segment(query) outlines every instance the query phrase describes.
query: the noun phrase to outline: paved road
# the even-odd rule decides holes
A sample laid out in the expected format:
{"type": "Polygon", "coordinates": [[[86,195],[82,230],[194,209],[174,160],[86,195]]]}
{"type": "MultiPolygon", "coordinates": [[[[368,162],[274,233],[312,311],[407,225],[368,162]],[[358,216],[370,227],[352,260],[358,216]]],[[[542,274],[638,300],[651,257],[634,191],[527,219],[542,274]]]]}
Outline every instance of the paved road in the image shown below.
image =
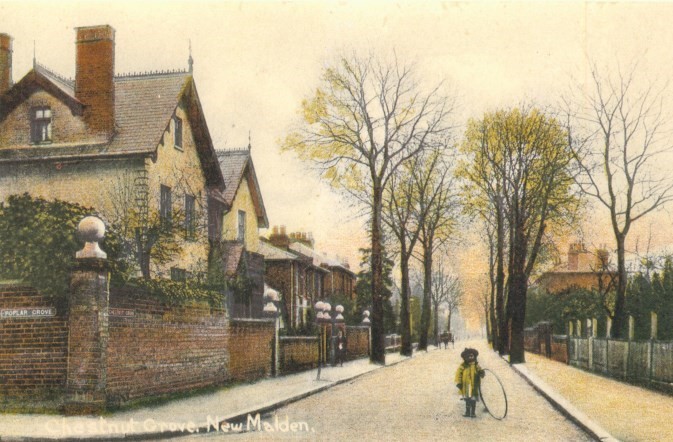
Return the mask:
{"type": "Polygon", "coordinates": [[[258,440],[281,439],[304,440],[416,440],[497,441],[589,441],[589,437],[555,410],[504,362],[482,344],[472,343],[480,352],[479,360],[482,366],[493,370],[506,386],[509,403],[509,413],[503,421],[498,421],[486,414],[481,405],[477,407],[477,419],[462,418],[464,407],[457,394],[453,379],[464,343],[458,342],[455,349],[433,351],[415,357],[411,360],[379,370],[277,410],[271,414],[259,417],[251,416],[250,427],[262,430],[226,435],[222,432],[195,435],[183,440],[258,440]],[[297,432],[279,430],[292,430],[293,423],[297,432]]]}

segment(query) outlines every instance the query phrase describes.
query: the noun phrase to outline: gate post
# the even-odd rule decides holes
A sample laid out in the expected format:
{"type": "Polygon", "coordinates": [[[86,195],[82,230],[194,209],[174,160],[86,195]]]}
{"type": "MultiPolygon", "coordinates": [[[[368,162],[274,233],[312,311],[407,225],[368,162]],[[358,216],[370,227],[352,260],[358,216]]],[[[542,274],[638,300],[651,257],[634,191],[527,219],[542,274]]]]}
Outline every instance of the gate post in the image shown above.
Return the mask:
{"type": "Polygon", "coordinates": [[[103,222],[95,217],[86,217],[78,225],[78,237],[86,243],[83,249],[76,254],[76,262],[71,275],[71,283],[68,301],[68,360],[66,384],[66,399],[63,412],[71,415],[92,414],[104,411],[106,402],[107,351],[108,337],[109,279],[107,256],[99,247],[98,242],[104,238],[105,228],[103,222]]]}

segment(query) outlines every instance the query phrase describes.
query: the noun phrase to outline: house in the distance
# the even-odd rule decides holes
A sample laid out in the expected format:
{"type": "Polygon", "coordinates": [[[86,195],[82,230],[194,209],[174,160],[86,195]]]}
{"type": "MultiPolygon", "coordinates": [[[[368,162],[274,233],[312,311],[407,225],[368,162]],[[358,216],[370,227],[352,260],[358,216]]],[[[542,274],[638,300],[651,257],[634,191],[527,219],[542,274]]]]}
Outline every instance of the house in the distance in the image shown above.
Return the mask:
{"type": "Polygon", "coordinates": [[[264,258],[260,251],[259,228],[268,228],[268,221],[262,195],[251,156],[251,147],[243,149],[217,150],[217,156],[226,187],[223,195],[226,206],[225,213],[221,224],[222,256],[224,264],[224,271],[231,284],[231,295],[230,310],[233,317],[252,317],[257,318],[262,316],[264,285],[264,258]]]}
{"type": "Polygon", "coordinates": [[[609,256],[607,250],[599,249],[593,252],[588,251],[582,243],[571,243],[567,255],[567,262],[562,263],[551,271],[545,272],[537,279],[536,284],[540,289],[552,293],[559,293],[572,288],[591,290],[593,289],[605,291],[612,287],[615,282],[616,272],[610,269],[608,264],[609,256]]]}
{"type": "Polygon", "coordinates": [[[76,28],[75,79],[68,79],[33,61],[33,69],[14,85],[12,81],[12,38],[6,34],[0,34],[0,202],[13,194],[27,193],[48,199],[59,199],[94,208],[107,222],[122,222],[132,216],[139,239],[148,234],[152,222],[175,221],[177,213],[186,237],[180,251],[168,262],[155,262],[148,258],[140,267],[154,275],[183,280],[191,272],[204,272],[208,261],[209,241],[221,238],[221,226],[218,222],[226,205],[222,193],[225,187],[192,74],[192,61],[190,56],[188,70],[124,75],[115,75],[115,30],[108,25],[76,28]]]}

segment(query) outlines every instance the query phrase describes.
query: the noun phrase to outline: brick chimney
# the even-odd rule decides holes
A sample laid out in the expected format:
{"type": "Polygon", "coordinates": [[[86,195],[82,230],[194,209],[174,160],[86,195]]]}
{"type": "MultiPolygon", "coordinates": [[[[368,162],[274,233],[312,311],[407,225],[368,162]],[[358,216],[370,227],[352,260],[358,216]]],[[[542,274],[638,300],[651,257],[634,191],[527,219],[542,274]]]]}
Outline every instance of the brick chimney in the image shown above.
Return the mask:
{"type": "Polygon", "coordinates": [[[12,77],[12,37],[9,35],[4,33],[0,33],[0,95],[1,95],[13,86],[12,77]]]}
{"type": "Polygon", "coordinates": [[[596,251],[595,271],[604,271],[608,270],[609,262],[609,254],[608,250],[604,248],[601,248],[596,251]]]}
{"type": "Polygon", "coordinates": [[[107,24],[99,26],[81,27],[76,28],[76,66],[75,95],[85,106],[84,118],[89,128],[95,133],[107,137],[111,136],[114,130],[115,116],[114,109],[115,101],[114,78],[115,44],[115,30],[107,24]]]}
{"type": "Polygon", "coordinates": [[[280,232],[276,226],[274,226],[272,230],[272,234],[268,237],[271,244],[279,248],[283,249],[287,249],[290,243],[290,239],[286,233],[286,229],[285,226],[280,226],[280,232]]]}
{"type": "Polygon", "coordinates": [[[568,271],[578,271],[579,267],[579,254],[583,251],[583,247],[581,243],[573,243],[569,245],[568,258],[568,271]]]}

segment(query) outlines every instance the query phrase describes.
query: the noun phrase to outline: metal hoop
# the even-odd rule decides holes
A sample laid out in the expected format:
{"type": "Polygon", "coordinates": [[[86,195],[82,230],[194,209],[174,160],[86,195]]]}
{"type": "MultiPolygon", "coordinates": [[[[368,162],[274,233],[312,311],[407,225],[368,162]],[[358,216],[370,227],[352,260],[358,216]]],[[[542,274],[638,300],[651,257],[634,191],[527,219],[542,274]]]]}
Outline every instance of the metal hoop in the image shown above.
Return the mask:
{"type": "Polygon", "coordinates": [[[501,389],[504,399],[505,405],[505,409],[504,414],[500,417],[496,416],[492,413],[483,397],[481,385],[479,391],[480,398],[486,410],[491,416],[497,420],[501,420],[505,418],[507,414],[508,408],[508,404],[506,392],[504,387],[501,381],[493,371],[488,369],[484,369],[485,372],[489,372],[491,376],[495,378],[499,385],[501,389]]]}

